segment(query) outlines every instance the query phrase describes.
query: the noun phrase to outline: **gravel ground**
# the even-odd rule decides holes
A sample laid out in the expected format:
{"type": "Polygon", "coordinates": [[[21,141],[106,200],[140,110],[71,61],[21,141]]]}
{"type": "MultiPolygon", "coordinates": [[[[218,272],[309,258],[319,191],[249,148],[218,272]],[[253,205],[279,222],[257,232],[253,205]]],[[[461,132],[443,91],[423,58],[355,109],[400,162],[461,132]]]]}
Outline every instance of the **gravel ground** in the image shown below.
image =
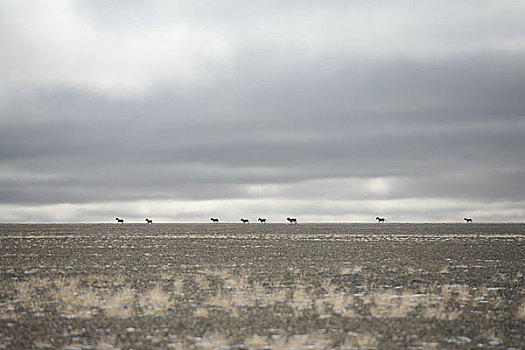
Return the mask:
{"type": "Polygon", "coordinates": [[[525,349],[525,224],[224,224],[158,224],[0,225],[0,349],[249,349],[342,349],[365,348],[390,349],[469,349],[474,348],[525,349]]]}

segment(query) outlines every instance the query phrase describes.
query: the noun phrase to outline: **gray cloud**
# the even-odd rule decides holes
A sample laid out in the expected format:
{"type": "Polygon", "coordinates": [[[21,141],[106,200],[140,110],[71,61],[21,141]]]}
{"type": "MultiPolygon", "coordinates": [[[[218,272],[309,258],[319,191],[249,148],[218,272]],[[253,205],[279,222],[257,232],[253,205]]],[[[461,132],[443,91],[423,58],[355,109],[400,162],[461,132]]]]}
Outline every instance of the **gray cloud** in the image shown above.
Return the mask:
{"type": "MultiPolygon", "coordinates": [[[[456,4],[451,2],[407,4],[385,1],[382,5],[347,2],[329,4],[264,2],[255,9],[241,2],[209,3],[119,3],[58,1],[49,7],[4,4],[0,21],[0,38],[13,54],[0,58],[0,72],[5,78],[0,85],[0,204],[7,220],[30,221],[34,206],[75,205],[74,221],[97,220],[114,209],[109,203],[140,203],[145,200],[159,212],[166,203],[193,203],[190,211],[165,212],[164,219],[191,220],[218,211],[235,217],[235,205],[276,214],[270,207],[319,220],[361,220],[370,211],[388,209],[392,215],[412,221],[415,210],[430,220],[445,220],[482,207],[478,214],[489,220],[511,220],[525,216],[521,203],[524,197],[525,147],[525,7],[513,2],[494,12],[490,2],[456,4]],[[420,206],[392,208],[407,200],[420,200],[420,206]],[[448,209],[436,208],[436,200],[450,203],[448,209]],[[43,26],[50,32],[37,32],[43,26]]],[[[129,213],[145,213],[143,203],[129,209],[129,213]]],[[[45,215],[38,220],[53,221],[62,219],[45,215]]]]}

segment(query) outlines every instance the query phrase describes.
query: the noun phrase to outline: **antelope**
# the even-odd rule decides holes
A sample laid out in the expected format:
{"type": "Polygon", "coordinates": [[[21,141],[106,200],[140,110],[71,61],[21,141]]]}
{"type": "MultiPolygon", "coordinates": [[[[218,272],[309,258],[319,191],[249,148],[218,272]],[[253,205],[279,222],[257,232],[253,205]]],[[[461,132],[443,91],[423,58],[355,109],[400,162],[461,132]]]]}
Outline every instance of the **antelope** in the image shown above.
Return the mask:
{"type": "Polygon", "coordinates": [[[287,222],[288,220],[290,224],[297,224],[297,220],[298,219],[294,218],[287,217],[287,222]]]}
{"type": "Polygon", "coordinates": [[[146,218],[145,220],[148,224],[152,224],[153,222],[153,220],[146,218]]]}
{"type": "Polygon", "coordinates": [[[383,223],[387,220],[384,218],[376,217],[376,220],[378,220],[378,223],[383,223]]]}
{"type": "Polygon", "coordinates": [[[217,218],[210,218],[210,220],[214,223],[219,223],[219,219],[217,218]]]}
{"type": "Polygon", "coordinates": [[[117,217],[116,219],[117,223],[124,223],[124,219],[120,219],[117,217]]]}
{"type": "Polygon", "coordinates": [[[465,223],[471,223],[474,221],[470,218],[465,218],[463,219],[467,222],[465,223]]]}
{"type": "Polygon", "coordinates": [[[266,218],[258,218],[258,222],[259,221],[262,223],[266,223],[266,218]]]}
{"type": "Polygon", "coordinates": [[[249,220],[247,219],[240,218],[242,219],[239,220],[243,222],[241,223],[249,223],[249,220]]]}

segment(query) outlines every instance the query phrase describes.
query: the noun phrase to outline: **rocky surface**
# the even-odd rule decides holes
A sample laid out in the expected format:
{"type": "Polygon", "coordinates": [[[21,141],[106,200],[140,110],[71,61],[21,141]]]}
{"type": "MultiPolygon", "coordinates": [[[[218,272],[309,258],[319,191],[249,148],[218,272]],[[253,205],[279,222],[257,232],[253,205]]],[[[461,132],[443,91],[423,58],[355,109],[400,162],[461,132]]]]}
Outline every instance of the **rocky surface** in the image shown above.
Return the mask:
{"type": "Polygon", "coordinates": [[[235,349],[294,348],[298,349],[365,348],[390,349],[468,349],[472,348],[525,349],[525,224],[297,224],[152,224],[14,225],[2,224],[0,228],[0,349],[166,349],[235,349]]]}

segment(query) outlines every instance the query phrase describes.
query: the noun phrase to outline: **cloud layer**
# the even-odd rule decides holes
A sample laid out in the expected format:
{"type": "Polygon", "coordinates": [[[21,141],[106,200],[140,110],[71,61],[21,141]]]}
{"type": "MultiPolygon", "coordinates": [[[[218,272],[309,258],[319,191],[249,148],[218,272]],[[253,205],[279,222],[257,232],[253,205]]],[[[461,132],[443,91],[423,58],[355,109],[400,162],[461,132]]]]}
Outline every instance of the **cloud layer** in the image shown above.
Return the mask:
{"type": "Polygon", "coordinates": [[[203,221],[214,215],[236,222],[238,216],[271,216],[280,220],[290,214],[312,221],[372,221],[377,214],[401,221],[453,221],[468,216],[491,221],[523,221],[525,217],[525,64],[525,6],[520,2],[373,2],[265,2],[254,5],[240,1],[212,2],[145,2],[56,1],[52,3],[9,1],[0,4],[0,42],[9,54],[0,57],[0,221],[104,221],[117,215],[137,218],[155,215],[165,221],[203,221]]]}

